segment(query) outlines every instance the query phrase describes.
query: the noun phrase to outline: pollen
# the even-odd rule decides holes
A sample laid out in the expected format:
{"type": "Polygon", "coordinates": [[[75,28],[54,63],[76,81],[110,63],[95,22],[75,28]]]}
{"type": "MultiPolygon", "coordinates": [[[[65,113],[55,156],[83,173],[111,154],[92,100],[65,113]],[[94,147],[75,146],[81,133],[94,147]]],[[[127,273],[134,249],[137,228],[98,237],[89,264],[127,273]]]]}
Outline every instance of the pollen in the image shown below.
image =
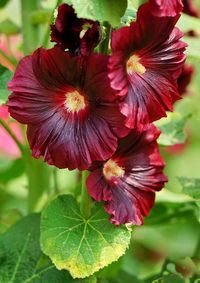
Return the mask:
{"type": "Polygon", "coordinates": [[[126,69],[128,74],[136,73],[141,75],[145,73],[146,69],[140,62],[140,58],[136,55],[131,55],[133,56],[130,56],[126,63],[126,69]]]}
{"type": "Polygon", "coordinates": [[[66,99],[65,104],[66,109],[70,112],[79,112],[81,110],[85,109],[86,105],[86,101],[83,95],[81,94],[76,90],[72,92],[68,92],[66,95],[66,99]]]}
{"type": "Polygon", "coordinates": [[[107,180],[109,180],[113,178],[114,177],[123,177],[124,173],[125,173],[124,169],[117,164],[114,160],[110,159],[104,164],[103,170],[103,174],[107,180]]]}

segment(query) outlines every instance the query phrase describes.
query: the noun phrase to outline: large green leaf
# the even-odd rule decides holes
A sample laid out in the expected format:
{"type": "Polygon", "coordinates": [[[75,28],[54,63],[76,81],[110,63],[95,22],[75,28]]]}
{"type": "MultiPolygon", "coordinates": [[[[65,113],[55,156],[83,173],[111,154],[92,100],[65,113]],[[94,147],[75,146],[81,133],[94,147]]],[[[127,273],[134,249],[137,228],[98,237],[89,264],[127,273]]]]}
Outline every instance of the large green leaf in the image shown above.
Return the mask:
{"type": "Polygon", "coordinates": [[[97,20],[101,22],[107,21],[113,26],[119,26],[120,24],[120,19],[124,14],[127,7],[127,0],[94,0],[69,0],[64,2],[67,2],[65,3],[72,4],[79,18],[86,18],[94,20],[97,20]]]}
{"type": "Polygon", "coordinates": [[[93,274],[95,272],[116,260],[125,253],[130,241],[130,231],[124,226],[117,227],[109,223],[108,216],[104,211],[102,205],[98,204],[97,203],[90,218],[86,220],[81,214],[78,204],[72,196],[64,195],[53,200],[43,212],[41,222],[41,246],[44,253],[49,256],[58,269],[67,269],[74,278],[83,278],[93,274]]]}
{"type": "Polygon", "coordinates": [[[3,283],[61,283],[96,283],[95,277],[91,277],[87,279],[81,280],[75,280],[71,277],[67,271],[58,271],[52,263],[42,254],[39,243],[39,226],[40,218],[38,214],[34,214],[24,218],[8,230],[7,232],[0,236],[0,282],[3,283]]]}
{"type": "Polygon", "coordinates": [[[11,80],[13,73],[3,66],[0,65],[0,104],[5,103],[7,100],[9,92],[7,87],[7,83],[11,80]]]}
{"type": "Polygon", "coordinates": [[[180,177],[177,178],[182,186],[182,192],[187,195],[188,195],[197,201],[200,201],[200,179],[196,178],[180,177]]]}
{"type": "Polygon", "coordinates": [[[166,146],[170,146],[175,144],[184,143],[186,138],[184,131],[184,127],[190,115],[183,115],[177,112],[170,113],[170,111],[167,116],[167,118],[163,118],[158,121],[155,122],[155,125],[161,130],[161,134],[159,138],[158,139],[158,144],[166,146]]]}

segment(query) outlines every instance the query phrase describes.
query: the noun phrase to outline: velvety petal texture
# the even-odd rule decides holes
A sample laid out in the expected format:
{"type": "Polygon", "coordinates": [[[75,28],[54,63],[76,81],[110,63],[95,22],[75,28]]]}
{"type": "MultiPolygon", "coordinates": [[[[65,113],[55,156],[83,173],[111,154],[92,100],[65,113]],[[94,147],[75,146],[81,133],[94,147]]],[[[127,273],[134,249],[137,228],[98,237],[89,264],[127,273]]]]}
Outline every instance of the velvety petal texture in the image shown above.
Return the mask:
{"type": "Polygon", "coordinates": [[[99,54],[91,54],[84,63],[79,57],[75,57],[55,47],[49,50],[41,49],[37,49],[32,56],[25,57],[19,64],[12,80],[9,84],[9,88],[12,92],[9,98],[8,106],[11,116],[20,122],[28,125],[27,135],[33,155],[36,159],[43,155],[45,161],[60,168],[78,169],[83,170],[87,169],[94,160],[104,160],[109,158],[116,150],[118,141],[116,137],[123,137],[128,133],[128,129],[124,125],[124,117],[120,112],[113,90],[111,89],[107,75],[108,56],[99,54]]]}
{"type": "Polygon", "coordinates": [[[152,15],[149,3],[140,6],[137,16],[137,21],[132,23],[128,26],[124,27],[112,32],[111,44],[112,50],[112,54],[109,60],[109,77],[112,88],[116,90],[119,97],[121,97],[121,112],[127,117],[126,122],[126,126],[130,128],[141,128],[147,124],[161,118],[166,115],[166,111],[172,111],[174,102],[180,98],[178,92],[176,80],[180,73],[185,59],[184,53],[186,44],[179,40],[183,35],[178,28],[174,27],[179,17],[156,17],[152,15]]]}
{"type": "Polygon", "coordinates": [[[164,163],[160,155],[156,140],[160,133],[155,126],[149,125],[147,129],[141,133],[134,130],[126,137],[120,141],[117,151],[112,157],[112,158],[104,162],[97,162],[90,168],[91,172],[86,182],[89,194],[97,201],[105,201],[105,210],[111,215],[110,222],[117,225],[127,223],[139,225],[143,224],[143,217],[147,216],[154,203],[155,196],[155,192],[161,190],[168,178],[163,173],[164,163]]]}
{"type": "Polygon", "coordinates": [[[182,0],[149,0],[151,10],[154,15],[158,17],[167,17],[167,16],[171,17],[175,16],[181,12],[183,8],[183,5],[182,0]]]}
{"type": "Polygon", "coordinates": [[[62,3],[58,8],[58,12],[57,16],[55,20],[55,24],[51,25],[51,41],[57,43],[55,44],[64,50],[68,49],[71,53],[79,55],[80,54],[85,55],[92,51],[95,46],[100,42],[101,36],[100,30],[100,26],[99,22],[86,19],[78,18],[72,6],[62,3]]]}

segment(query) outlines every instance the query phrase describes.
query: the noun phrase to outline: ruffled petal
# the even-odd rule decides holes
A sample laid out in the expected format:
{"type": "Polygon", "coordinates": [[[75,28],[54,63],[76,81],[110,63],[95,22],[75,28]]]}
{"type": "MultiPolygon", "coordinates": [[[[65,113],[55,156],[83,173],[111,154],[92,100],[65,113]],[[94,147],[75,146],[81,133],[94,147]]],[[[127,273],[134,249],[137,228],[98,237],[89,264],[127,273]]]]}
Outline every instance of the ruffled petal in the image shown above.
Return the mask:
{"type": "Polygon", "coordinates": [[[130,223],[140,225],[144,222],[143,217],[148,215],[154,203],[155,196],[155,192],[161,190],[168,178],[163,173],[164,163],[159,153],[158,146],[156,142],[160,132],[155,126],[149,125],[146,130],[141,132],[133,131],[126,137],[120,140],[119,146],[112,158],[105,162],[97,162],[90,169],[91,173],[86,182],[89,194],[96,200],[105,202],[105,209],[111,216],[110,220],[113,224],[118,225],[126,223],[130,223]],[[113,174],[113,176],[105,174],[105,165],[108,171],[110,166],[106,164],[111,164],[112,165],[110,174],[113,174]],[[113,161],[109,163],[111,159],[113,161]]]}
{"type": "Polygon", "coordinates": [[[125,117],[120,113],[118,103],[114,91],[110,86],[107,74],[107,68],[108,56],[104,55],[91,55],[83,60],[79,57],[72,56],[56,47],[49,50],[46,50],[41,48],[35,51],[33,55],[25,58],[21,61],[9,86],[13,92],[9,98],[8,106],[10,114],[19,121],[28,125],[28,138],[32,151],[32,155],[36,158],[43,156],[45,161],[60,168],[64,168],[86,170],[94,160],[106,160],[115,152],[118,142],[118,137],[124,137],[129,131],[124,125],[124,121],[125,117]]]}
{"type": "Polygon", "coordinates": [[[178,15],[176,14],[180,14],[183,9],[183,7],[182,0],[149,0],[150,6],[150,8],[153,14],[158,17],[172,17],[178,15]]]}
{"type": "Polygon", "coordinates": [[[123,27],[113,32],[111,41],[112,55],[109,60],[108,69],[109,67],[109,76],[111,87],[116,90],[118,96],[121,96],[120,112],[127,117],[126,122],[126,126],[130,128],[138,128],[140,129],[149,123],[166,116],[166,111],[172,111],[174,102],[180,98],[177,87],[176,81],[180,73],[185,60],[185,55],[184,53],[186,44],[179,40],[184,34],[174,27],[180,15],[173,17],[157,17],[152,15],[149,2],[139,8],[136,22],[132,22],[129,27],[123,27]],[[131,68],[127,64],[131,64],[131,68]]]}
{"type": "Polygon", "coordinates": [[[79,55],[80,54],[85,55],[91,52],[94,48],[100,41],[101,37],[100,26],[99,22],[86,19],[78,18],[72,6],[62,3],[64,4],[59,5],[58,9],[58,13],[54,23],[51,27],[51,41],[57,43],[55,44],[63,50],[67,49],[73,54],[79,55]]]}

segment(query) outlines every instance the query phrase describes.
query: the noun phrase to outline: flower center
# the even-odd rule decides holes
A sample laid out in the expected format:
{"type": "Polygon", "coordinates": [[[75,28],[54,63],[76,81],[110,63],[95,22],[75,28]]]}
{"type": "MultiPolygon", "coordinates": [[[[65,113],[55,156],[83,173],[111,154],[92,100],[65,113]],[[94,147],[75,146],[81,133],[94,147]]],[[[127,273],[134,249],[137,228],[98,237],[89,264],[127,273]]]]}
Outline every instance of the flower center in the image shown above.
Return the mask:
{"type": "Polygon", "coordinates": [[[146,69],[140,62],[140,58],[136,55],[131,55],[133,56],[130,56],[126,63],[126,69],[128,74],[134,73],[134,72],[141,75],[145,73],[146,69]]]}
{"type": "Polygon", "coordinates": [[[125,172],[123,168],[118,165],[114,160],[110,159],[104,164],[103,170],[103,174],[105,177],[105,178],[109,180],[113,178],[111,177],[121,177],[123,176],[125,172]]]}
{"type": "Polygon", "coordinates": [[[69,92],[66,94],[66,98],[65,105],[66,109],[71,112],[79,112],[81,110],[85,109],[86,105],[86,102],[84,96],[80,94],[76,89],[75,91],[69,92]]]}

